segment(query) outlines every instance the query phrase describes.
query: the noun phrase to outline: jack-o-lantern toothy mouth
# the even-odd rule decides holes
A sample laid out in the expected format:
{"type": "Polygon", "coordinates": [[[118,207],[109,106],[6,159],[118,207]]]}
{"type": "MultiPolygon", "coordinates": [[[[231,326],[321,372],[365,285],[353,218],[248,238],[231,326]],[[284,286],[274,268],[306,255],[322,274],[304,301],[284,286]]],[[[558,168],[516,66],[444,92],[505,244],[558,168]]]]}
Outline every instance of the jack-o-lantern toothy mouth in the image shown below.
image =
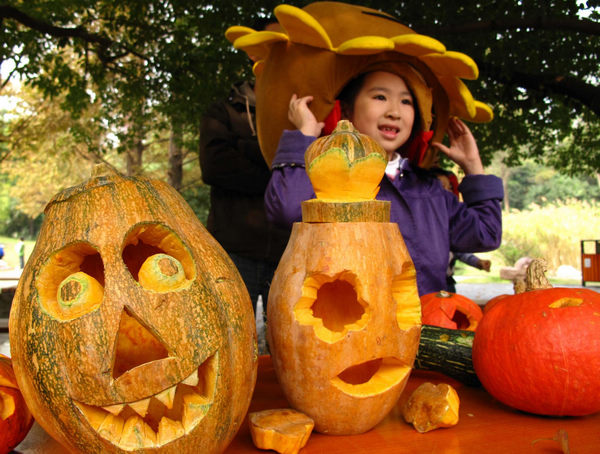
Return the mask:
{"type": "Polygon", "coordinates": [[[392,357],[376,359],[351,366],[332,379],[331,383],[342,392],[353,397],[368,397],[377,395],[385,392],[400,383],[407,378],[412,368],[392,357]]]}
{"type": "Polygon", "coordinates": [[[76,404],[94,430],[102,437],[122,449],[129,450],[162,446],[191,432],[205,416],[213,402],[216,386],[218,366],[218,353],[207,359],[201,366],[181,382],[154,395],[141,400],[101,407],[93,406],[78,402],[76,404]]]}

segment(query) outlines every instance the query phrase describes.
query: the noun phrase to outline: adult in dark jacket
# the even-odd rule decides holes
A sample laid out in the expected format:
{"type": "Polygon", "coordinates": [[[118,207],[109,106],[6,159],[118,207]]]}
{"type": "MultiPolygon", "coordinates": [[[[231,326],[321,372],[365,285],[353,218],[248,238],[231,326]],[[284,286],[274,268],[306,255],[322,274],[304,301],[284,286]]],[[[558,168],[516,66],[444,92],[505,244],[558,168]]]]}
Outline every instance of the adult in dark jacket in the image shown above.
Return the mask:
{"type": "Polygon", "coordinates": [[[211,186],[210,199],[210,209],[206,227],[228,253],[236,265],[249,291],[255,311],[258,295],[262,295],[263,303],[266,307],[270,281],[289,237],[289,229],[275,226],[266,219],[263,196],[271,173],[261,153],[257,138],[254,118],[255,102],[253,86],[248,82],[242,82],[233,86],[228,98],[211,106],[206,113],[202,121],[200,141],[200,163],[203,181],[211,186]]]}

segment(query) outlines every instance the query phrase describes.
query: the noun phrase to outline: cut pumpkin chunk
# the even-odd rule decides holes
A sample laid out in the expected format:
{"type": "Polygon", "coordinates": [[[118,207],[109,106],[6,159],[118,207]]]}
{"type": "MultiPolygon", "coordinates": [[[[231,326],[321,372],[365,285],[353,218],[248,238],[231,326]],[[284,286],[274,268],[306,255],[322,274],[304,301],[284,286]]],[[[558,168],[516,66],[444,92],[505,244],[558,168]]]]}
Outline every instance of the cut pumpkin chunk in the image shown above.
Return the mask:
{"type": "Polygon", "coordinates": [[[304,414],[291,409],[271,409],[248,414],[251,434],[255,446],[260,449],[269,449],[274,450],[282,454],[296,454],[300,449],[306,445],[314,426],[314,421],[309,417],[304,414]]]}
{"type": "Polygon", "coordinates": [[[419,386],[411,395],[403,408],[403,417],[407,423],[412,423],[417,432],[424,433],[439,428],[451,427],[457,424],[459,420],[459,399],[458,395],[452,386],[442,383],[437,385],[427,382],[419,386]]]}

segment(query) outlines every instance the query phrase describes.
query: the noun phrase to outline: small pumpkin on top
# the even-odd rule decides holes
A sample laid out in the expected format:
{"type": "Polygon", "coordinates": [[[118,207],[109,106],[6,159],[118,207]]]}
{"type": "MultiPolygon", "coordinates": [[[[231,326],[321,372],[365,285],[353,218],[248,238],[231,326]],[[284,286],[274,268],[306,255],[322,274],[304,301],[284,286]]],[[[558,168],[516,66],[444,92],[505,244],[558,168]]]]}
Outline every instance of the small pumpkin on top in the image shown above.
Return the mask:
{"type": "Polygon", "coordinates": [[[354,201],[373,200],[376,195],[387,164],[387,158],[386,153],[378,143],[366,134],[361,134],[349,120],[340,120],[331,134],[318,139],[310,145],[305,154],[306,169],[316,195],[317,199],[333,201],[354,201]]]}

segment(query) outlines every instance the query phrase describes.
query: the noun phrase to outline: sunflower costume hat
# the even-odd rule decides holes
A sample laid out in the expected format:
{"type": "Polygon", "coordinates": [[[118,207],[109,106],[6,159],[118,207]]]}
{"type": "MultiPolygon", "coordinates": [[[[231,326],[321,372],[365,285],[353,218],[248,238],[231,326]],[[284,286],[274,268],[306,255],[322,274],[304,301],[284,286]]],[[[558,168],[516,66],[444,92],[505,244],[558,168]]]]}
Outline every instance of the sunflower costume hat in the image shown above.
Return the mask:
{"type": "Polygon", "coordinates": [[[472,122],[489,122],[493,116],[491,108],[482,102],[475,100],[462,79],[475,80],[478,76],[478,69],[474,61],[465,54],[447,50],[443,44],[435,39],[415,32],[402,24],[391,15],[369,8],[337,2],[313,2],[302,9],[284,4],[277,6],[273,11],[283,32],[258,31],[242,26],[232,26],[226,32],[226,37],[234,46],[252,56],[256,62],[253,68],[256,80],[257,134],[263,155],[269,166],[273,160],[283,129],[295,129],[287,117],[288,105],[292,94],[315,97],[309,106],[319,122],[330,120],[336,106],[336,97],[347,83],[360,74],[375,71],[389,71],[403,78],[416,99],[420,116],[421,144],[412,147],[412,161],[424,167],[431,166],[435,158],[435,151],[427,146],[431,140],[441,141],[445,134],[449,118],[453,115],[472,122]]]}

